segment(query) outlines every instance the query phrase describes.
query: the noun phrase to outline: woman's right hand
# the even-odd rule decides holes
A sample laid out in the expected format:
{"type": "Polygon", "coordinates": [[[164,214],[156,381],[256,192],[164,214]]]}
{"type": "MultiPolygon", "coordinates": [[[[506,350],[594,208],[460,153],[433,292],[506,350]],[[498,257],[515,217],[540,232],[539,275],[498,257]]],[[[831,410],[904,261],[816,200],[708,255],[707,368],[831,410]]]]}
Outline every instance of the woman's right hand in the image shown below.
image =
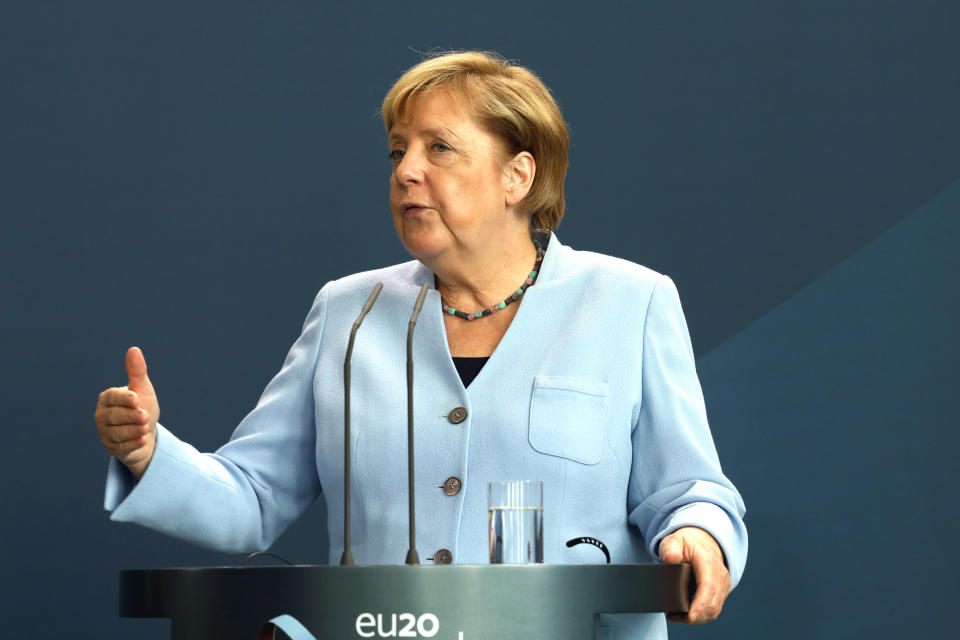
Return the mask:
{"type": "Polygon", "coordinates": [[[94,418],[100,438],[107,451],[130,469],[137,478],[141,478],[152,458],[156,444],[156,426],[159,415],[159,407],[156,395],[148,376],[144,356],[139,348],[131,347],[126,354],[127,386],[109,388],[100,393],[94,418]]]}

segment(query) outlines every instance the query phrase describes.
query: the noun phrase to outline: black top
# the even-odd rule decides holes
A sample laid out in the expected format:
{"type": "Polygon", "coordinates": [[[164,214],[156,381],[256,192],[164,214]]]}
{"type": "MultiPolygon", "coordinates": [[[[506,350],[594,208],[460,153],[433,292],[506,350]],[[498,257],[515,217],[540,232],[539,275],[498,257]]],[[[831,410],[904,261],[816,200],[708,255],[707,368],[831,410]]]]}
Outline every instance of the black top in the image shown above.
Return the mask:
{"type": "MultiPolygon", "coordinates": [[[[469,386],[486,363],[489,357],[453,357],[453,362],[458,373],[465,388],[469,386]]],[[[551,239],[551,235],[550,231],[539,229],[533,231],[533,237],[539,242],[541,247],[546,250],[551,239]]]]}
{"type": "Polygon", "coordinates": [[[453,361],[465,389],[472,382],[479,373],[489,358],[487,357],[452,357],[453,361]]]}

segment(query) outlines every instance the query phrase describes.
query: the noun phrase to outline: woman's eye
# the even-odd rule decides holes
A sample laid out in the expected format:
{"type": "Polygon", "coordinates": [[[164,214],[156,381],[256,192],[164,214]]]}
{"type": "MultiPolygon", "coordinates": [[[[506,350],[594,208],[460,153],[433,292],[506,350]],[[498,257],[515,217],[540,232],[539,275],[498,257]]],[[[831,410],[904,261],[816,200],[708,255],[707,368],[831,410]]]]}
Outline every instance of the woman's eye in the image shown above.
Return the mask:
{"type": "Polygon", "coordinates": [[[389,152],[389,159],[394,162],[398,162],[403,159],[404,155],[404,150],[396,149],[389,152]]]}
{"type": "Polygon", "coordinates": [[[437,152],[444,153],[442,152],[453,151],[447,144],[441,142],[433,143],[433,150],[437,152]]]}

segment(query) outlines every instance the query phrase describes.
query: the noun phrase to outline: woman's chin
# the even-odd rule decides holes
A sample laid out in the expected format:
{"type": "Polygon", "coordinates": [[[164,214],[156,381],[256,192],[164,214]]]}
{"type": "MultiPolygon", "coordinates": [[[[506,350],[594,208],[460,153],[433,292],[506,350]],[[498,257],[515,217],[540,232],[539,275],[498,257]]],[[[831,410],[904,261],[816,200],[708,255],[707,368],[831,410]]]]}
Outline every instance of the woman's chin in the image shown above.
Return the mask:
{"type": "Polygon", "coordinates": [[[412,257],[422,261],[427,261],[437,257],[445,251],[449,246],[449,239],[441,236],[440,234],[426,233],[422,231],[414,231],[404,230],[400,235],[401,242],[412,257]]]}

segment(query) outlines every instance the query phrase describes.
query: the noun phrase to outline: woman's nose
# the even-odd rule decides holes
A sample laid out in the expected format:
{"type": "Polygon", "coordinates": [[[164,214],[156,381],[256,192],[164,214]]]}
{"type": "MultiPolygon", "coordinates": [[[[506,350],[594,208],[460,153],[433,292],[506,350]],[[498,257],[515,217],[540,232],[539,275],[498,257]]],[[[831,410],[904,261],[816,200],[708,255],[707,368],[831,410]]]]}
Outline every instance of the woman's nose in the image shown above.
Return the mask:
{"type": "Polygon", "coordinates": [[[396,166],[395,173],[397,180],[400,184],[417,184],[423,181],[424,168],[422,159],[418,154],[408,151],[396,166]]]}

